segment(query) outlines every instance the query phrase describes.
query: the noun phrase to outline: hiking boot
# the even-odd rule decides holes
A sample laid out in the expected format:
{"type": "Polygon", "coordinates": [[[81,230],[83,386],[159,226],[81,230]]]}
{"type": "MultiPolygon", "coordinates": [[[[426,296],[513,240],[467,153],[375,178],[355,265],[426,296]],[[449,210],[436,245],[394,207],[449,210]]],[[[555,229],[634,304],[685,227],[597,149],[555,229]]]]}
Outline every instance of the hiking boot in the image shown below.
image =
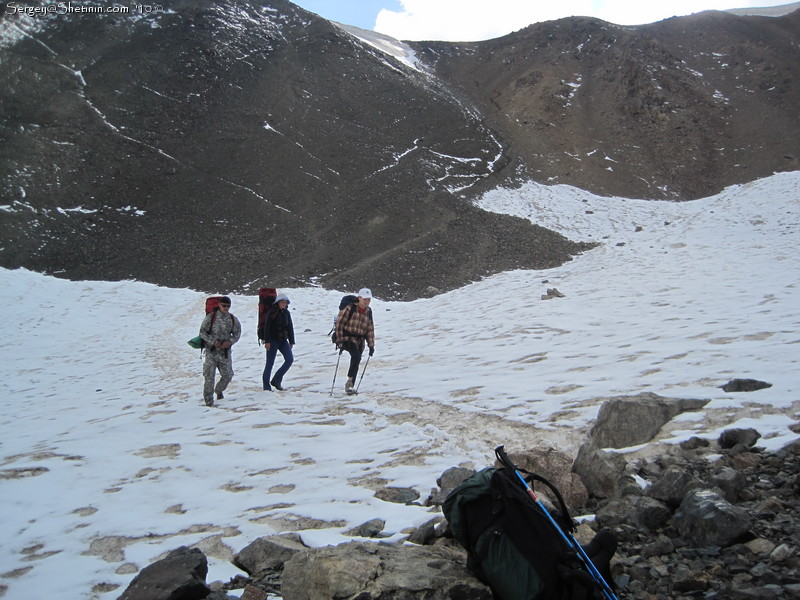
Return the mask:
{"type": "Polygon", "coordinates": [[[217,400],[225,399],[224,398],[224,396],[222,392],[217,392],[216,394],[217,400]]]}
{"type": "Polygon", "coordinates": [[[283,391],[284,389],[280,383],[274,380],[273,380],[269,383],[271,383],[271,386],[280,391],[283,391]]]}
{"type": "Polygon", "coordinates": [[[345,386],[345,390],[348,394],[353,392],[354,384],[354,378],[348,378],[346,383],[345,386]]]}
{"type": "Polygon", "coordinates": [[[205,405],[208,406],[213,406],[214,404],[213,398],[207,398],[209,399],[204,399],[205,405]]]}

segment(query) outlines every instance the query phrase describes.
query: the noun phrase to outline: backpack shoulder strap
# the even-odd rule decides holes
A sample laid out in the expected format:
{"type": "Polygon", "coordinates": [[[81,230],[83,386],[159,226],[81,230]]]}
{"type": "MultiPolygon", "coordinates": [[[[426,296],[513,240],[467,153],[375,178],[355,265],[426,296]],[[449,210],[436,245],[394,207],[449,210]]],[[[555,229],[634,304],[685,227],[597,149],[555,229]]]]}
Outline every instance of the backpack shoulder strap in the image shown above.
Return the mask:
{"type": "Polygon", "coordinates": [[[347,310],[348,310],[346,317],[345,323],[349,323],[349,322],[352,318],[357,306],[357,303],[351,303],[348,308],[347,310]]]}
{"type": "Polygon", "coordinates": [[[560,492],[555,485],[540,475],[522,469],[518,469],[527,475],[526,480],[527,478],[533,487],[533,481],[537,481],[543,483],[552,491],[558,502],[560,515],[560,525],[570,533],[575,532],[575,524],[572,520],[565,502],[560,492]]]}

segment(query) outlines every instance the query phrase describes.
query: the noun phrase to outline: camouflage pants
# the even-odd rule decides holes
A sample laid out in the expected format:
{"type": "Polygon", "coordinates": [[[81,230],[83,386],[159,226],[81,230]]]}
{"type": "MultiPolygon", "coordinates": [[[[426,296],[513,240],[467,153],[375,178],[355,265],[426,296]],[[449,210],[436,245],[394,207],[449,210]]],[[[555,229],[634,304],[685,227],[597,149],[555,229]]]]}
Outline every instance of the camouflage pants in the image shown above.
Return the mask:
{"type": "Polygon", "coordinates": [[[232,364],[232,359],[230,350],[225,352],[211,351],[206,351],[203,369],[204,382],[203,397],[205,401],[213,400],[214,393],[222,393],[227,387],[231,381],[234,375],[232,364]],[[217,369],[219,370],[220,378],[215,387],[214,382],[217,369]]]}

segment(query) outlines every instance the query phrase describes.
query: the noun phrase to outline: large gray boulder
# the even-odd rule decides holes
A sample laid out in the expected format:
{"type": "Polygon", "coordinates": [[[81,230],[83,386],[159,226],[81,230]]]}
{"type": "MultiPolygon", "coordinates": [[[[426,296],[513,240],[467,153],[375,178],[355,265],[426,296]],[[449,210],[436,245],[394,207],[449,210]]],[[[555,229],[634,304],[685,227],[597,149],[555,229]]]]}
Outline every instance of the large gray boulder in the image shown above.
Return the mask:
{"type": "Polygon", "coordinates": [[[262,537],[255,540],[234,556],[233,564],[253,576],[257,577],[267,572],[282,569],[285,563],[296,553],[306,548],[299,534],[292,533],[262,537]]]}
{"type": "Polygon", "coordinates": [[[591,440],[581,446],[573,464],[572,469],[580,478],[590,495],[600,498],[614,498],[621,486],[621,480],[625,475],[627,464],[625,459],[618,454],[601,450],[591,440]]]}
{"type": "Polygon", "coordinates": [[[402,600],[420,598],[427,600],[492,600],[491,590],[475,578],[464,566],[466,557],[464,551],[454,546],[441,545],[429,546],[407,546],[357,542],[350,542],[339,546],[310,549],[296,554],[285,564],[282,585],[283,600],[329,600],[333,598],[358,598],[362,600],[402,600]]]}
{"type": "Polygon", "coordinates": [[[712,491],[696,489],[688,493],[673,517],[673,524],[681,535],[698,547],[709,546],[717,546],[724,547],[732,543],[750,529],[752,523],[748,512],[743,508],[734,506],[717,493],[712,491]]]}
{"type": "Polygon", "coordinates": [[[637,395],[616,397],[607,400],[600,408],[596,422],[590,434],[595,444],[601,448],[624,448],[646,443],[652,440],[664,425],[681,413],[700,409],[707,404],[709,400],[692,399],[666,398],[649,392],[645,392],[637,395]]]}
{"type": "Polygon", "coordinates": [[[183,546],[168,553],[166,557],[147,566],[134,578],[118,600],[201,600],[206,598],[211,592],[205,581],[208,570],[207,559],[201,550],[183,546]]]}

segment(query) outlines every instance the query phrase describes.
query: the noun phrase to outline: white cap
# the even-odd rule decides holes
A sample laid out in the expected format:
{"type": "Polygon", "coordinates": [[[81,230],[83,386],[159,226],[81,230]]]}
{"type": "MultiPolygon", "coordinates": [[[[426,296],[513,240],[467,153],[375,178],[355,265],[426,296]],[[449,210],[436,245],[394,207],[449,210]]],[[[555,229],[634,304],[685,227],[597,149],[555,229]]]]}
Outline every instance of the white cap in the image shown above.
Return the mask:
{"type": "Polygon", "coordinates": [[[362,288],[358,293],[358,297],[367,298],[373,298],[372,293],[370,289],[368,288],[362,288]]]}

